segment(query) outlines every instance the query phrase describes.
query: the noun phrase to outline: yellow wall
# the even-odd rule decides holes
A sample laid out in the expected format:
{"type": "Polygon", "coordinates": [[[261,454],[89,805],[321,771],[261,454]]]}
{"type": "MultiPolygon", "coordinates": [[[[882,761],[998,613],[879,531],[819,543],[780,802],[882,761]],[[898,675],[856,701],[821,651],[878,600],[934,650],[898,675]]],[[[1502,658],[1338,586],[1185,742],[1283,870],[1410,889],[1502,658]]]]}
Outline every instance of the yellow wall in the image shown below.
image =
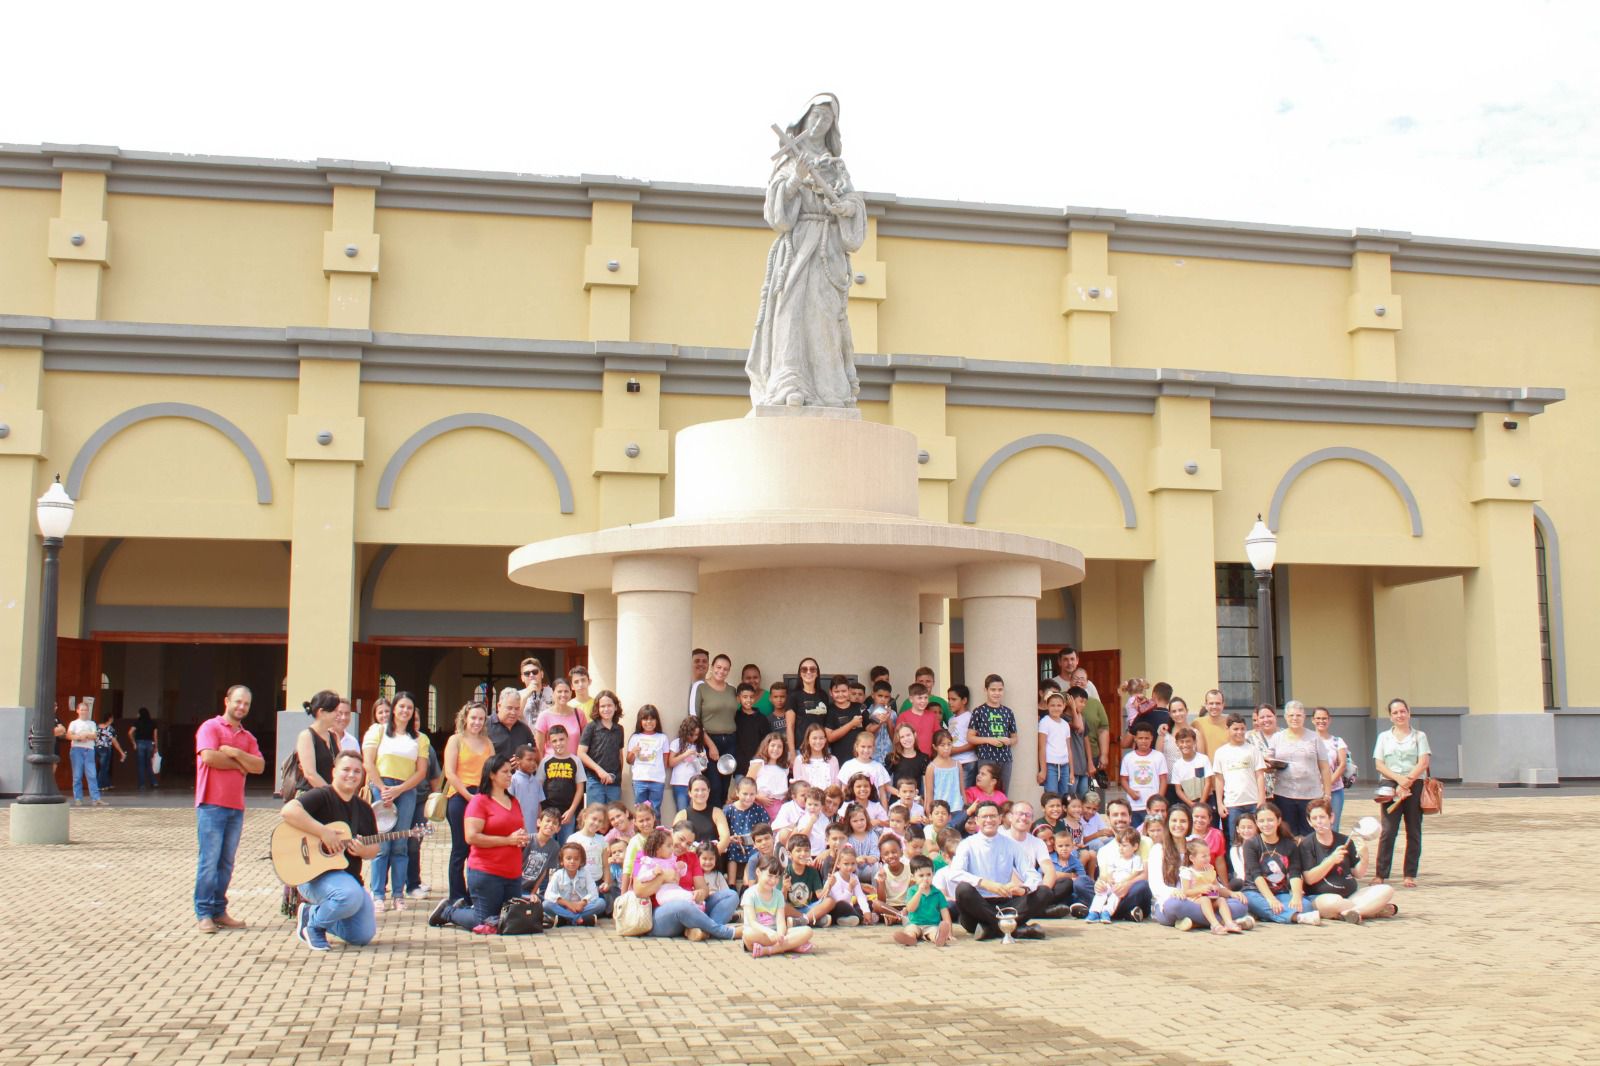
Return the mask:
{"type": "Polygon", "coordinates": [[[1067,541],[1093,558],[1141,558],[1150,556],[1146,455],[1151,444],[1148,420],[1101,413],[1072,413],[954,407],[947,412],[947,432],[959,439],[958,473],[950,491],[951,520],[960,520],[975,476],[992,455],[1014,440],[1040,433],[1056,434],[1080,440],[1106,456],[1120,471],[1132,494],[1138,527],[1126,530],[1121,502],[1113,486],[1088,459],[1057,448],[1035,448],[1013,456],[996,470],[984,488],[976,518],[979,525],[1067,541]]]}
{"type": "Polygon", "coordinates": [[[120,545],[103,572],[95,601],[100,604],[151,606],[288,607],[290,556],[283,543],[266,541],[244,543],[189,539],[177,540],[131,539],[120,545]]]}
{"type": "Polygon", "coordinates": [[[437,388],[428,390],[429,404],[419,409],[416,392],[405,385],[366,384],[361,388],[367,460],[356,477],[356,539],[375,543],[498,544],[509,546],[594,528],[597,490],[591,471],[592,427],[598,424],[600,401],[598,393],[474,388],[437,388]],[[520,422],[538,434],[559,457],[572,485],[576,513],[561,515],[555,477],[539,456],[521,442],[496,430],[463,428],[436,438],[417,451],[398,477],[390,510],[375,509],[379,483],[389,459],[417,429],[437,418],[462,411],[495,414],[520,422]]]}
{"type": "Polygon", "coordinates": [[[45,253],[50,219],[58,214],[59,194],[53,191],[0,189],[0,314],[50,315],[52,306],[54,278],[52,264],[45,253]]]}
{"type": "Polygon", "coordinates": [[[228,201],[185,200],[152,196],[110,195],[105,210],[111,233],[111,265],[103,281],[101,316],[112,320],[266,326],[321,325],[326,319],[327,287],[321,270],[323,235],[329,228],[331,211],[328,207],[228,201]]]}
{"type": "Polygon", "coordinates": [[[889,296],[879,307],[879,350],[884,351],[1054,363],[1064,362],[1067,331],[1061,308],[1061,286],[1068,269],[1066,250],[896,238],[879,238],[879,258],[889,266],[889,296]]]}
{"type": "Polygon", "coordinates": [[[1289,623],[1291,638],[1291,675],[1287,698],[1303,700],[1308,706],[1367,707],[1373,704],[1371,580],[1366,568],[1295,565],[1290,572],[1289,623]]]}
{"type": "Polygon", "coordinates": [[[52,372],[44,375],[44,406],[51,413],[47,425],[47,461],[39,466],[38,491],[42,493],[55,472],[65,477],[82,445],[107,421],[133,407],[159,401],[180,401],[208,408],[233,422],[252,440],[263,457],[273,490],[272,504],[258,504],[254,479],[244,454],[217,430],[190,419],[164,418],[137,423],[108,440],[89,467],[72,525],[73,536],[196,537],[289,540],[291,468],[285,456],[286,416],[295,409],[295,383],[225,378],[202,378],[52,372]]]}
{"type": "Polygon", "coordinates": [[[381,209],[376,212],[376,226],[382,241],[380,274],[372,289],[372,329],[390,332],[580,340],[586,336],[589,303],[582,287],[583,256],[590,229],[588,220],[381,209]]]}
{"type": "Polygon", "coordinates": [[[768,251],[773,243],[773,232],[763,229],[708,226],[704,227],[636,222],[633,227],[634,242],[639,251],[639,283],[632,302],[633,340],[717,347],[748,348],[751,341],[768,251]]]}
{"type": "Polygon", "coordinates": [[[1225,475],[1215,502],[1217,560],[1244,562],[1243,542],[1258,513],[1266,514],[1281,478],[1303,456],[1328,447],[1352,447],[1373,453],[1394,467],[1416,495],[1425,536],[1412,537],[1407,509],[1386,479],[1371,467],[1339,459],[1312,466],[1288,490],[1278,530],[1278,561],[1352,565],[1469,566],[1477,560],[1471,509],[1464,490],[1472,458],[1469,432],[1395,427],[1325,425],[1224,419],[1213,421],[1212,440],[1224,455],[1225,475]]]}
{"type": "Polygon", "coordinates": [[[1396,696],[1404,697],[1415,707],[1462,707],[1467,705],[1466,629],[1464,619],[1462,578],[1454,577],[1395,587],[1375,586],[1373,592],[1374,653],[1377,703],[1382,703],[1396,696]]]}
{"type": "Polygon", "coordinates": [[[567,612],[573,609],[572,595],[530,588],[510,582],[506,575],[506,552],[499,547],[429,546],[401,546],[390,556],[374,592],[372,607],[382,610],[427,610],[567,612]]]}
{"type": "Polygon", "coordinates": [[[1348,270],[1118,253],[1110,255],[1111,272],[1118,280],[1119,309],[1112,322],[1112,363],[1123,366],[1195,368],[1254,374],[1291,374],[1315,377],[1347,377],[1349,361],[1344,311],[1351,284],[1348,270]]]}

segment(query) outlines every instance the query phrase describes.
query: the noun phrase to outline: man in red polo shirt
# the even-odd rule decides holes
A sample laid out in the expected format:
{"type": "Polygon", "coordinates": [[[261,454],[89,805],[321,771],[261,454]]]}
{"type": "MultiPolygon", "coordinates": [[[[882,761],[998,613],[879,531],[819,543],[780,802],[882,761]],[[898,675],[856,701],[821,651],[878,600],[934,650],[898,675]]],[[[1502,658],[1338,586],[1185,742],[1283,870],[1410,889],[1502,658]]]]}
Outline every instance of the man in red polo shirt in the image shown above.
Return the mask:
{"type": "Polygon", "coordinates": [[[251,706],[252,692],[241,684],[227,689],[222,714],[203,723],[196,732],[196,805],[199,852],[194,893],[194,906],[199,932],[210,934],[222,928],[242,928],[245,923],[227,913],[227,895],[243,821],[246,774],[261,773],[265,766],[256,738],[242,726],[251,706]]]}

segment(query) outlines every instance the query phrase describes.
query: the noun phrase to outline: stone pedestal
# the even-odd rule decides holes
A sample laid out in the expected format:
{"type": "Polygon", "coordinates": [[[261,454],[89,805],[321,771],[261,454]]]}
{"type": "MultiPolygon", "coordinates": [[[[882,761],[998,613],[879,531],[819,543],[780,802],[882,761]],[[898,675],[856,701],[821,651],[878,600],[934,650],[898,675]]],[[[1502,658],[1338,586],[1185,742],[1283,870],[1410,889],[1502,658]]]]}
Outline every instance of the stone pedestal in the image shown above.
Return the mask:
{"type": "Polygon", "coordinates": [[[68,803],[64,802],[47,804],[32,804],[12,803],[9,814],[10,842],[15,845],[70,844],[68,803]]]}

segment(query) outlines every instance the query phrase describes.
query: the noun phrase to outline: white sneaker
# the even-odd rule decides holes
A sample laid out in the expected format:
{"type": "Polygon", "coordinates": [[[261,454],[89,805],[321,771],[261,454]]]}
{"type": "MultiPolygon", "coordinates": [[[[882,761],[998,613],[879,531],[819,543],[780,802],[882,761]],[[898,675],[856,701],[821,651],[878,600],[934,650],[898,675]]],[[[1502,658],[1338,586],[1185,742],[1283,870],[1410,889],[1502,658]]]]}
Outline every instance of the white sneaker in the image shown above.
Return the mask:
{"type": "Polygon", "coordinates": [[[1194,923],[1192,919],[1188,917],[1183,917],[1175,922],[1174,927],[1178,932],[1186,932],[1190,930],[1194,927],[1194,923]]]}
{"type": "Polygon", "coordinates": [[[1321,917],[1319,913],[1315,911],[1304,911],[1295,915],[1294,920],[1300,924],[1313,925],[1317,925],[1321,924],[1321,917]]]}
{"type": "Polygon", "coordinates": [[[835,924],[840,927],[854,927],[861,925],[861,918],[855,915],[847,915],[838,919],[835,924]]]}
{"type": "Polygon", "coordinates": [[[407,897],[413,899],[422,899],[427,897],[429,886],[425,885],[419,885],[418,887],[405,893],[407,897]]]}

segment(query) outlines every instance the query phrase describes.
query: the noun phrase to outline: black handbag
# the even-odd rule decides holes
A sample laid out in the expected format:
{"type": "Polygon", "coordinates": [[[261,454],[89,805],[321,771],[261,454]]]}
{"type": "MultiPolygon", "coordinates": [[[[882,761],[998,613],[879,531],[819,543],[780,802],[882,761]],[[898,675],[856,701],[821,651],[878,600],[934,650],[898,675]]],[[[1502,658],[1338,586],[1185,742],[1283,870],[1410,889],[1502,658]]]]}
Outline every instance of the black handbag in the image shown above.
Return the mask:
{"type": "Polygon", "coordinates": [[[499,917],[498,930],[500,935],[515,935],[542,934],[545,928],[543,907],[539,901],[522,897],[518,897],[507,901],[503,906],[499,917]]]}

